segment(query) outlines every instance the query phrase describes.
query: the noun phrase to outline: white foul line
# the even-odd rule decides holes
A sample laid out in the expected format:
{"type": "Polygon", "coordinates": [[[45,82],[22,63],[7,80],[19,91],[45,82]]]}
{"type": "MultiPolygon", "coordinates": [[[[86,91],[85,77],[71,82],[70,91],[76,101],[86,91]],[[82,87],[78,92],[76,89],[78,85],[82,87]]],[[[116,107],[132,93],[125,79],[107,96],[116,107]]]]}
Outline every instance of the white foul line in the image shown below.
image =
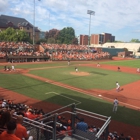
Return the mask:
{"type": "Polygon", "coordinates": [[[54,93],[55,94],[61,96],[70,100],[76,101],[77,102],[76,105],[81,104],[81,102],[72,98],[65,96],[55,92],[48,92],[44,94],[46,94],[54,93]]]}

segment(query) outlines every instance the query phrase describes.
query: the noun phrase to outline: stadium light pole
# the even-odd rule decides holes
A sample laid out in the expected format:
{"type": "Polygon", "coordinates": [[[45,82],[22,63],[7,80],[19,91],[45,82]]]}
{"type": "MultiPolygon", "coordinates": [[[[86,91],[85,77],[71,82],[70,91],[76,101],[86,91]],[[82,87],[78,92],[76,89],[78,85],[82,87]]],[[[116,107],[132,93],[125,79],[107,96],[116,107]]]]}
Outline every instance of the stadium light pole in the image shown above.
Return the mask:
{"type": "MultiPolygon", "coordinates": [[[[33,46],[35,43],[35,0],[34,1],[34,8],[33,21],[33,46]]],[[[40,1],[42,0],[37,0],[40,1]]]]}
{"type": "Polygon", "coordinates": [[[35,0],[34,1],[34,7],[33,20],[33,46],[35,43],[35,26],[34,28],[35,24],[35,0]]]}
{"type": "Polygon", "coordinates": [[[95,12],[91,10],[87,10],[87,14],[89,14],[90,15],[89,26],[89,31],[88,44],[88,48],[90,45],[90,31],[91,19],[91,15],[96,15],[95,14],[95,12]]]}

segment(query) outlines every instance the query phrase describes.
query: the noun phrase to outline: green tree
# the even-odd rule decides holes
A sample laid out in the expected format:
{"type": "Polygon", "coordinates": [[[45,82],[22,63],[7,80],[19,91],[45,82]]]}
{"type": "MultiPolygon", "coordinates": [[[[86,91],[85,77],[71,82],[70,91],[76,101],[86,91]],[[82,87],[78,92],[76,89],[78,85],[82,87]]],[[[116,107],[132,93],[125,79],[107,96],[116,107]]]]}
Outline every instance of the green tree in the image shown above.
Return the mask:
{"type": "Polygon", "coordinates": [[[78,45],[78,40],[79,39],[75,38],[72,40],[72,44],[78,45]]]}
{"type": "Polygon", "coordinates": [[[50,31],[49,29],[49,33],[47,30],[45,37],[47,41],[47,43],[54,42],[52,43],[57,43],[58,36],[60,31],[56,29],[51,29],[50,31]],[[53,39],[53,40],[52,41],[52,39],[53,39]]]}
{"type": "Polygon", "coordinates": [[[55,38],[48,38],[47,43],[51,44],[55,44],[56,43],[55,38]]]}
{"type": "Polygon", "coordinates": [[[140,43],[139,39],[131,39],[131,41],[129,42],[134,43],[140,43]]]}
{"type": "Polygon", "coordinates": [[[45,39],[40,39],[35,43],[38,44],[43,43],[41,42],[47,43],[47,40],[45,39]]]}
{"type": "Polygon", "coordinates": [[[0,41],[10,41],[19,42],[17,41],[31,42],[30,38],[25,31],[23,31],[16,29],[11,28],[7,28],[6,30],[0,32],[0,41]]]}
{"type": "Polygon", "coordinates": [[[115,43],[123,43],[123,41],[118,41],[120,40],[113,42],[115,43]]]}
{"type": "Polygon", "coordinates": [[[58,39],[61,44],[72,44],[73,40],[75,37],[75,32],[73,28],[71,27],[66,27],[68,28],[64,28],[59,32],[58,39]]]}

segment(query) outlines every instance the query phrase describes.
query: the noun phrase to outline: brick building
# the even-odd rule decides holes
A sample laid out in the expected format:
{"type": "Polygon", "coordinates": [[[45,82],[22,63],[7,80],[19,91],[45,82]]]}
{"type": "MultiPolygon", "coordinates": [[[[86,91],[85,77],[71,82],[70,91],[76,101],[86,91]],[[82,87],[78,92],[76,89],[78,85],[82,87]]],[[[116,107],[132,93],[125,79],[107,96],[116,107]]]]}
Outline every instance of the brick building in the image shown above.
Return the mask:
{"type": "MultiPolygon", "coordinates": [[[[0,15],[0,31],[2,31],[8,28],[9,27],[16,29],[23,30],[28,34],[31,39],[33,39],[33,25],[26,20],[27,19],[15,17],[4,15],[0,15]]],[[[39,40],[40,38],[40,31],[36,26],[35,28],[35,41],[39,40]]]]}
{"type": "MultiPolygon", "coordinates": [[[[111,36],[113,35],[109,33],[103,33],[99,34],[91,34],[90,41],[90,45],[93,44],[103,44],[107,42],[115,42],[115,36],[111,36]]],[[[79,41],[80,39],[79,44],[82,45],[88,45],[88,35],[80,35],[80,38],[79,41]]]]}
{"type": "Polygon", "coordinates": [[[88,45],[88,35],[80,35],[80,38],[79,45],[88,45]]]}
{"type": "Polygon", "coordinates": [[[112,36],[112,34],[107,33],[104,33],[100,34],[92,34],[91,37],[90,44],[103,44],[107,42],[114,42],[115,40],[115,36],[112,36]]]}

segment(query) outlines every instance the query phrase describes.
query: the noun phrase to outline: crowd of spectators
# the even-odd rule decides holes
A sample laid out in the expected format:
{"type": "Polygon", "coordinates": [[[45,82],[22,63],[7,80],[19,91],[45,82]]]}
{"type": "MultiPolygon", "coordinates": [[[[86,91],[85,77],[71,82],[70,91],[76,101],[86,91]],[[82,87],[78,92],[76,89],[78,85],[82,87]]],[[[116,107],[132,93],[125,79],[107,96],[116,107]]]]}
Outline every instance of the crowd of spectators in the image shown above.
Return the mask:
{"type": "Polygon", "coordinates": [[[28,136],[30,135],[30,131],[27,131],[26,127],[22,125],[23,121],[24,116],[25,117],[32,120],[35,120],[37,118],[41,118],[43,114],[44,116],[44,111],[41,109],[35,109],[31,107],[33,106],[28,106],[24,104],[18,103],[13,103],[13,101],[9,100],[1,99],[0,102],[0,140],[23,140],[23,137],[26,140],[33,140],[33,136],[28,136]]]}
{"type": "Polygon", "coordinates": [[[129,136],[125,136],[122,132],[120,135],[115,131],[114,132],[110,132],[108,136],[108,140],[134,140],[133,137],[129,136]]]}
{"type": "Polygon", "coordinates": [[[34,56],[43,55],[38,51],[36,51],[35,47],[32,45],[28,43],[22,42],[17,42],[19,43],[13,42],[0,42],[0,58],[3,58],[10,55],[15,56],[31,56],[36,55],[34,56]]]}
{"type": "Polygon", "coordinates": [[[23,115],[21,116],[26,117],[30,119],[34,119],[44,114],[44,113],[43,109],[38,109],[40,110],[32,108],[32,106],[30,106],[20,103],[12,103],[14,102],[10,100],[6,100],[2,99],[1,101],[0,99],[0,106],[2,107],[2,111],[5,110],[16,113],[16,115],[23,115]]]}
{"type": "Polygon", "coordinates": [[[50,55],[50,58],[53,60],[93,60],[100,59],[109,58],[110,54],[107,52],[102,52],[101,48],[99,51],[97,48],[89,48],[88,46],[84,45],[68,45],[64,44],[60,45],[56,44],[47,44],[43,43],[41,44],[45,50],[46,53],[47,51],[50,55]]]}
{"type": "MultiPolygon", "coordinates": [[[[0,102],[0,140],[6,140],[6,139],[6,137],[10,139],[7,139],[8,140],[14,140],[12,139],[19,140],[18,138],[20,138],[20,140],[22,140],[23,136],[26,140],[32,140],[33,138],[34,137],[29,137],[29,131],[22,125],[23,121],[23,117],[25,117],[27,118],[35,121],[43,119],[42,118],[44,114],[45,116],[45,111],[44,113],[43,109],[35,109],[31,106],[26,105],[21,103],[13,103],[13,101],[9,100],[1,99],[0,102]],[[12,127],[12,129],[10,128],[9,130],[9,127],[12,127]],[[15,118],[16,116],[16,120],[15,118]],[[16,121],[16,125],[15,123],[16,121]],[[9,135],[10,133],[10,137],[9,135]],[[13,136],[13,139],[12,138],[13,136]]],[[[65,132],[68,131],[67,133],[70,137],[71,135],[71,120],[61,116],[58,116],[57,121],[56,128],[57,132],[60,136],[65,135],[65,132]]],[[[42,131],[42,132],[45,138],[46,136],[46,140],[48,140],[48,137],[50,137],[53,135],[48,135],[48,132],[43,130],[42,131]]],[[[47,120],[47,122],[50,121],[53,122],[53,118],[47,120]]],[[[53,128],[53,124],[52,122],[52,126],[53,128]]],[[[45,123],[46,123],[46,122],[42,122],[45,123]]],[[[51,124],[50,125],[51,127],[51,124]]]]}
{"type": "MultiPolygon", "coordinates": [[[[81,131],[81,132],[85,132],[88,134],[86,135],[91,134],[93,134],[91,133],[96,134],[100,129],[100,127],[97,127],[94,125],[89,124],[85,122],[84,118],[79,118],[78,116],[76,117],[75,128],[81,131]]],[[[70,137],[72,133],[71,130],[72,132],[71,127],[71,120],[68,120],[64,118],[66,117],[58,116],[58,122],[61,124],[58,124],[57,131],[60,133],[65,134],[66,131],[69,131],[69,133],[67,133],[70,137]]],[[[109,132],[109,134],[107,140],[134,140],[133,137],[129,136],[125,136],[123,133],[119,134],[115,131],[113,132],[109,132]]],[[[105,139],[105,134],[104,132],[101,136],[102,139],[105,139]]]]}
{"type": "MultiPolygon", "coordinates": [[[[27,117],[27,118],[32,120],[36,120],[40,119],[41,120],[46,113],[42,110],[44,109],[35,109],[31,106],[26,105],[21,103],[13,103],[13,101],[9,100],[1,99],[0,102],[0,138],[1,140],[10,135],[7,134],[10,134],[16,139],[15,137],[18,137],[17,140],[22,139],[23,136],[26,139],[32,140],[33,138],[31,135],[29,138],[29,131],[22,125],[23,121],[23,117],[27,117]],[[16,116],[16,119],[12,119],[15,118],[12,116],[16,116]],[[16,121],[16,124],[13,122],[16,121]],[[15,128],[16,126],[16,130],[15,128]]],[[[59,115],[58,117],[57,115],[57,121],[56,128],[57,134],[59,134],[61,136],[67,136],[65,135],[71,136],[72,134],[72,124],[71,119],[69,119],[64,116],[59,115]]],[[[84,119],[77,116],[76,115],[75,128],[83,132],[96,134],[100,129],[100,128],[95,126],[91,124],[86,123],[84,119]]],[[[110,132],[108,136],[108,140],[132,140],[134,139],[130,136],[124,136],[124,134],[117,134],[117,132],[110,132]]],[[[48,135],[47,131],[42,131],[43,135],[48,138],[49,135],[48,135]]],[[[102,137],[103,139],[105,136],[103,132],[102,137]]]]}
{"type": "Polygon", "coordinates": [[[107,52],[102,52],[101,48],[100,50],[99,50],[95,48],[89,48],[88,46],[84,45],[71,45],[61,44],[63,45],[55,44],[51,44],[41,43],[38,47],[34,47],[34,46],[28,43],[22,42],[14,43],[16,42],[0,42],[0,58],[3,58],[10,55],[15,56],[49,56],[51,60],[93,60],[100,59],[109,58],[110,54],[107,52]]]}

